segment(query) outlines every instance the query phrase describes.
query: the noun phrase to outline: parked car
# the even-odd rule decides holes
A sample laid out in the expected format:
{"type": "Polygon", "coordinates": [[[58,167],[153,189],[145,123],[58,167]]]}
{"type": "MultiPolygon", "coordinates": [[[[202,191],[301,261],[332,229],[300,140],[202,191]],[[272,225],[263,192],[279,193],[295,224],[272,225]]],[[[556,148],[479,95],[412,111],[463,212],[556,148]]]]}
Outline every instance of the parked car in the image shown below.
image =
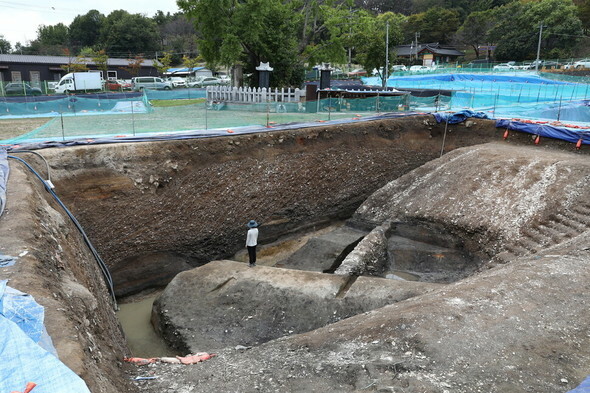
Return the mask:
{"type": "Polygon", "coordinates": [[[515,69],[514,65],[507,63],[501,63],[494,66],[493,65],[493,70],[513,70],[515,69]]]}
{"type": "Polygon", "coordinates": [[[12,95],[16,96],[17,95],[22,96],[26,95],[27,96],[31,95],[33,96],[42,95],[42,91],[39,88],[30,86],[28,83],[22,82],[12,82],[4,85],[4,91],[6,95],[12,95]]]}
{"type": "Polygon", "coordinates": [[[348,72],[345,74],[349,77],[356,77],[365,76],[367,75],[367,71],[363,69],[359,68],[355,69],[354,69],[349,72],[348,72]]]}
{"type": "Polygon", "coordinates": [[[197,87],[201,87],[199,85],[203,80],[206,77],[204,76],[197,76],[192,79],[187,81],[187,86],[191,88],[197,87]]]}
{"type": "Polygon", "coordinates": [[[163,80],[162,78],[156,77],[136,77],[132,78],[133,90],[136,91],[142,91],[145,89],[169,90],[173,88],[173,85],[168,81],[163,80]]]}
{"type": "Polygon", "coordinates": [[[106,81],[104,85],[104,88],[109,91],[118,91],[122,90],[122,86],[117,81],[109,80],[111,81],[106,81]]]}
{"type": "Polygon", "coordinates": [[[186,87],[188,86],[187,83],[185,79],[181,77],[170,77],[166,79],[168,80],[167,81],[171,82],[174,88],[182,87],[186,87]]]}
{"type": "Polygon", "coordinates": [[[231,83],[231,77],[227,75],[223,75],[219,77],[219,78],[223,85],[230,85],[231,83]]]}
{"type": "Polygon", "coordinates": [[[116,82],[120,85],[122,90],[132,90],[133,86],[133,85],[130,81],[122,80],[117,80],[116,82]]]}
{"type": "Polygon", "coordinates": [[[561,63],[554,61],[542,61],[541,66],[539,67],[550,68],[559,68],[561,67],[561,63]]]}
{"type": "Polygon", "coordinates": [[[407,67],[404,65],[393,65],[392,67],[392,71],[395,72],[405,72],[407,71],[407,67]]]}
{"type": "Polygon", "coordinates": [[[573,63],[573,68],[590,68],[590,59],[583,59],[573,63]]]}
{"type": "Polygon", "coordinates": [[[215,86],[227,84],[219,78],[215,77],[205,77],[203,78],[190,83],[189,85],[192,87],[196,87],[200,88],[208,86],[215,86]]]}
{"type": "Polygon", "coordinates": [[[422,65],[414,65],[410,67],[409,71],[412,72],[427,72],[432,70],[430,67],[422,65]]]}
{"type": "Polygon", "coordinates": [[[476,59],[478,60],[474,60],[466,65],[465,67],[468,68],[490,68],[491,66],[491,64],[489,60],[487,59],[476,59]]]}
{"type": "Polygon", "coordinates": [[[564,69],[571,69],[575,68],[574,63],[575,62],[569,62],[565,63],[562,67],[564,69]]]}

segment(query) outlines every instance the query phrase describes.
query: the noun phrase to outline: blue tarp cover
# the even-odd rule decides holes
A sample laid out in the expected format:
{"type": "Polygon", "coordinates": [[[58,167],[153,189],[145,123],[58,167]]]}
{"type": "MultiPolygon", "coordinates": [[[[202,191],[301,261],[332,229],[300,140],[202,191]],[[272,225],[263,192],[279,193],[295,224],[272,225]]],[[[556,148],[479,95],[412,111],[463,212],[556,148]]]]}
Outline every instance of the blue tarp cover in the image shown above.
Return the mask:
{"type": "MultiPolygon", "coordinates": [[[[44,309],[29,295],[7,286],[7,281],[3,279],[0,284],[0,392],[23,391],[28,382],[37,383],[34,393],[90,393],[84,381],[66,366],[53,354],[40,345],[46,335],[43,323],[44,309]]],[[[46,342],[44,346],[52,346],[46,342]]]]}
{"type": "Polygon", "coordinates": [[[566,393],[590,393],[590,377],[587,377],[578,387],[566,393]]]}
{"type": "Polygon", "coordinates": [[[472,117],[477,118],[488,119],[489,117],[484,113],[480,112],[476,112],[469,110],[464,110],[454,113],[446,113],[442,112],[434,113],[434,116],[437,122],[447,122],[447,120],[449,124],[456,124],[464,121],[468,118],[472,117]]]}
{"type": "Polygon", "coordinates": [[[549,124],[529,123],[505,119],[496,120],[496,127],[511,130],[529,133],[535,135],[568,141],[576,144],[581,138],[583,144],[590,144],[590,130],[574,130],[549,124]]]}

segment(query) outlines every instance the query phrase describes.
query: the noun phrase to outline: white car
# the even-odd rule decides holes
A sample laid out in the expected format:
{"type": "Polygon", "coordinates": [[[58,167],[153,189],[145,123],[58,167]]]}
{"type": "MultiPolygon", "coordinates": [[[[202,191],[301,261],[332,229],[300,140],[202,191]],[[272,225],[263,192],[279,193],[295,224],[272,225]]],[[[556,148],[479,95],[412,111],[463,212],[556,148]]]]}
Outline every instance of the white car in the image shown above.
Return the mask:
{"type": "Polygon", "coordinates": [[[172,84],[174,88],[183,87],[187,87],[187,83],[185,79],[181,77],[170,77],[166,79],[172,84]]]}
{"type": "Polygon", "coordinates": [[[498,64],[493,67],[493,70],[513,70],[515,69],[514,65],[507,63],[500,63],[502,64],[498,64]]]}
{"type": "Polygon", "coordinates": [[[582,59],[584,60],[580,60],[573,63],[573,68],[590,68],[590,59],[582,59]]]}
{"type": "Polygon", "coordinates": [[[414,65],[409,68],[410,73],[411,72],[426,72],[431,71],[431,68],[427,66],[421,65],[414,65]]]}
{"type": "Polygon", "coordinates": [[[404,65],[393,65],[392,68],[392,72],[396,72],[397,71],[401,72],[405,72],[407,71],[407,67],[404,65]]]}

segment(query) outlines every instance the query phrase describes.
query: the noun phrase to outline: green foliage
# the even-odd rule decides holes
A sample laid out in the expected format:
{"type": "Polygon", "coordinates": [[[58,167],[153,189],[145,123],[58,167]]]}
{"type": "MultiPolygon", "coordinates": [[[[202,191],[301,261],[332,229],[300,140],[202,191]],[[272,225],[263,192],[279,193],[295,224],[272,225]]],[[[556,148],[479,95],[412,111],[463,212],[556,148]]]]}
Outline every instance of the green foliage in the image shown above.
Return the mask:
{"type": "Polygon", "coordinates": [[[379,76],[383,79],[387,77],[391,72],[391,67],[395,62],[395,54],[393,50],[394,46],[398,45],[402,42],[404,29],[407,22],[407,18],[400,14],[386,13],[380,15],[376,18],[367,17],[364,24],[364,28],[355,38],[357,45],[357,54],[356,61],[363,66],[364,69],[370,72],[374,69],[378,70],[379,76]],[[389,22],[389,59],[387,72],[380,72],[381,69],[385,70],[386,60],[386,38],[387,22],[389,22]]]}
{"type": "Polygon", "coordinates": [[[460,26],[459,14],[457,11],[437,7],[429,9],[425,12],[418,14],[411,15],[408,19],[408,23],[406,33],[406,41],[412,41],[416,32],[420,33],[420,42],[430,43],[431,42],[446,43],[450,41],[452,36],[456,33],[460,26]]]}
{"type": "Polygon", "coordinates": [[[42,45],[67,45],[69,38],[69,28],[62,23],[57,23],[59,24],[47,26],[43,25],[39,26],[37,33],[37,41],[42,45]]]}
{"type": "Polygon", "coordinates": [[[489,30],[491,29],[493,25],[491,12],[487,11],[485,12],[474,12],[469,15],[463,24],[456,33],[455,40],[459,43],[469,46],[474,50],[477,58],[480,58],[479,45],[486,43],[489,30]]]}
{"type": "Polygon", "coordinates": [[[536,58],[539,29],[540,23],[544,25],[541,53],[542,59],[557,50],[565,57],[569,57],[572,49],[578,41],[578,37],[582,24],[577,14],[577,9],[570,0],[539,0],[537,1],[518,1],[496,9],[493,12],[494,27],[489,31],[489,39],[497,44],[495,55],[498,60],[522,60],[536,58]]]}
{"type": "Polygon", "coordinates": [[[200,34],[199,47],[202,55],[209,66],[214,69],[220,64],[231,65],[239,61],[244,65],[244,71],[252,74],[256,77],[255,67],[261,62],[268,62],[276,69],[271,75],[271,86],[299,85],[301,78],[301,65],[298,56],[298,43],[296,36],[298,17],[294,12],[293,3],[276,0],[251,0],[247,1],[227,0],[178,0],[179,7],[195,20],[195,25],[200,34]]]}
{"type": "Polygon", "coordinates": [[[117,10],[110,13],[106,18],[101,27],[100,40],[100,45],[107,50],[108,53],[122,55],[126,53],[135,54],[149,52],[154,52],[160,48],[159,39],[159,34],[157,26],[153,20],[139,14],[130,14],[126,11],[122,10],[117,10]]]}
{"type": "Polygon", "coordinates": [[[172,53],[167,51],[168,52],[164,52],[164,56],[157,58],[158,62],[154,62],[154,65],[160,74],[163,74],[171,67],[172,63],[172,53]]]}
{"type": "Polygon", "coordinates": [[[182,62],[183,67],[189,68],[192,72],[192,69],[199,66],[199,60],[195,58],[191,58],[188,56],[184,55],[183,58],[183,64],[182,62]]]}
{"type": "Polygon", "coordinates": [[[11,49],[11,45],[9,41],[4,38],[4,36],[0,35],[0,53],[3,54],[10,53],[11,49]]]}
{"type": "Polygon", "coordinates": [[[66,73],[73,72],[81,72],[88,71],[88,68],[86,64],[86,58],[82,55],[74,56],[67,47],[63,50],[63,54],[68,58],[68,63],[60,66],[66,73]]]}
{"type": "Polygon", "coordinates": [[[105,20],[105,16],[97,10],[91,10],[84,15],[79,15],[74,18],[69,27],[72,46],[77,48],[88,47],[93,47],[97,46],[100,36],[101,27],[105,20]]]}
{"type": "Polygon", "coordinates": [[[586,33],[590,28],[590,0],[580,0],[582,1],[578,1],[576,5],[578,9],[578,15],[582,23],[583,28],[586,33]]]}
{"type": "Polygon", "coordinates": [[[103,71],[103,76],[104,74],[106,78],[106,76],[108,68],[108,57],[105,50],[98,50],[100,51],[96,51],[92,52],[90,57],[96,66],[97,69],[103,71]]]}

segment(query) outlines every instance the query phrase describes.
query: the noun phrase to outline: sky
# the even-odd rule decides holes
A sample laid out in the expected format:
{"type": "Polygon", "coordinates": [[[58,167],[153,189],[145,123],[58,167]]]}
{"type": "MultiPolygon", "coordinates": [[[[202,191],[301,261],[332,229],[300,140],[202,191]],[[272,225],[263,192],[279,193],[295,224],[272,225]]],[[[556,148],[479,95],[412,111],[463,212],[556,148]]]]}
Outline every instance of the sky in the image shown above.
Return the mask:
{"type": "Polygon", "coordinates": [[[24,44],[35,39],[37,30],[40,25],[54,25],[60,22],[68,26],[77,15],[83,15],[94,8],[105,15],[115,10],[123,9],[131,13],[139,13],[151,18],[159,10],[172,13],[179,11],[175,0],[92,0],[0,0],[0,35],[10,42],[13,48],[17,42],[24,44]]]}

